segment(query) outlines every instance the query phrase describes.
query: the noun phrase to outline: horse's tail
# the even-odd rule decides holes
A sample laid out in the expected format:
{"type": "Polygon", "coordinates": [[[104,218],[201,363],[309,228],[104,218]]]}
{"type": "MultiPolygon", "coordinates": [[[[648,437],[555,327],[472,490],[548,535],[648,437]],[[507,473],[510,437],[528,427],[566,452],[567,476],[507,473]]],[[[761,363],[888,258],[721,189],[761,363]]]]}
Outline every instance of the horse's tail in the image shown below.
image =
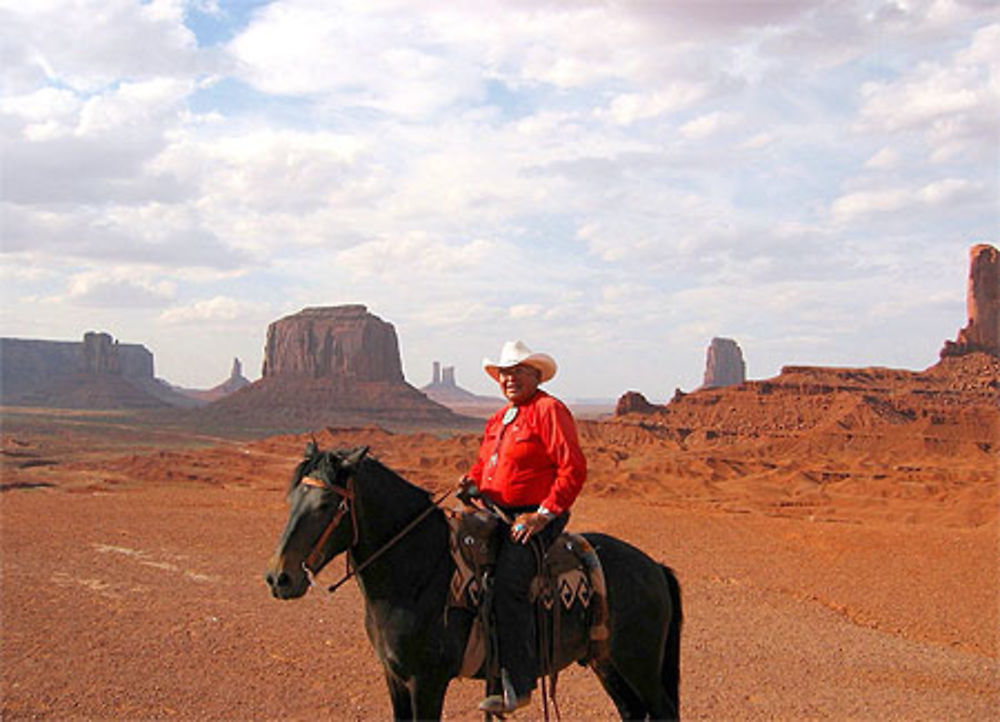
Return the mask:
{"type": "Polygon", "coordinates": [[[673,571],[668,567],[661,564],[661,569],[668,586],[671,605],[671,612],[667,635],[664,646],[664,652],[661,673],[662,688],[668,704],[672,709],[671,719],[679,719],[680,700],[679,696],[680,676],[681,632],[683,616],[680,585],[673,571]]]}

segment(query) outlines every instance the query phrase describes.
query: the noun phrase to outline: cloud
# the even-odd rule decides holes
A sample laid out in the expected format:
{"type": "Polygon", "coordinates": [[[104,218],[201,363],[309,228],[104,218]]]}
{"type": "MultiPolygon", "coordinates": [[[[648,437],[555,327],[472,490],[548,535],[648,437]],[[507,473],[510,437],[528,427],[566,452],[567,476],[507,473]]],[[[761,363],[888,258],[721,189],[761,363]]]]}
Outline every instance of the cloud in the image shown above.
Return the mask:
{"type": "Polygon", "coordinates": [[[218,322],[229,322],[251,318],[266,316],[270,309],[266,304],[252,302],[224,296],[216,296],[209,299],[195,301],[184,305],[174,306],[163,311],[159,316],[159,321],[165,324],[200,324],[218,322]]]}
{"type": "Polygon", "coordinates": [[[895,212],[909,205],[914,198],[913,194],[904,189],[895,188],[882,190],[860,191],[847,194],[837,199],[832,206],[833,217],[844,222],[858,217],[878,213],[895,212]]]}
{"type": "Polygon", "coordinates": [[[34,2],[7,4],[0,15],[0,34],[5,56],[0,77],[5,94],[19,94],[45,83],[59,84],[83,93],[91,93],[110,86],[123,79],[188,76],[199,71],[208,60],[198,50],[194,36],[183,24],[184,4],[170,0],[137,3],[130,0],[38,0],[34,2]]]}
{"type": "Polygon", "coordinates": [[[345,7],[334,13],[328,3],[305,0],[272,3],[256,14],[249,27],[229,43],[228,51],[235,60],[240,74],[251,85],[267,93],[313,96],[335,94],[351,105],[404,115],[423,115],[449,105],[462,97],[483,95],[483,84],[476,66],[441,50],[451,45],[449,38],[440,35],[431,19],[415,13],[401,12],[392,4],[345,7]]]}
{"type": "Polygon", "coordinates": [[[917,188],[905,188],[901,187],[859,191],[847,194],[835,200],[832,206],[832,215],[838,222],[846,222],[878,214],[897,214],[904,211],[911,212],[947,205],[951,207],[958,205],[983,199],[985,192],[984,184],[957,178],[946,178],[929,183],[917,188]]]}
{"type": "Polygon", "coordinates": [[[540,304],[516,304],[509,307],[508,312],[510,318],[518,321],[528,319],[536,318],[543,313],[544,307],[540,304]]]}
{"type": "Polygon", "coordinates": [[[889,169],[897,166],[900,160],[899,153],[890,147],[883,147],[874,155],[865,162],[865,168],[874,169],[889,169]]]}
{"type": "Polygon", "coordinates": [[[708,93],[708,87],[704,84],[682,81],[677,81],[660,90],[644,93],[622,93],[613,98],[608,108],[596,111],[597,117],[607,117],[617,124],[627,126],[639,121],[657,117],[687,107],[700,100],[708,93]]]}
{"type": "Polygon", "coordinates": [[[862,103],[859,113],[858,128],[867,133],[913,131],[923,133],[931,149],[932,158],[938,163],[961,154],[974,158],[982,148],[995,147],[997,127],[996,119],[1000,114],[1000,40],[1000,24],[994,24],[976,30],[967,47],[955,53],[946,61],[924,61],[891,81],[868,81],[860,87],[862,103]]]}
{"type": "Polygon", "coordinates": [[[692,60],[695,38],[716,36],[723,21],[731,27],[751,27],[798,14],[808,3],[796,1],[755,4],[752,11],[736,13],[730,4],[712,3],[707,13],[700,3],[684,3],[661,12],[642,2],[617,8],[601,3],[406,3],[332,4],[308,0],[285,0],[268,4],[227,48],[243,80],[265,93],[335,98],[340,108],[365,108],[403,117],[422,118],[475,104],[491,104],[494,88],[513,94],[547,88],[568,92],[623,81],[641,90],[620,93],[607,110],[622,125],[692,103],[705,92],[705,65],[692,60]]]}
{"type": "Polygon", "coordinates": [[[336,254],[335,263],[339,269],[354,276],[371,276],[401,280],[416,276],[426,281],[433,277],[445,278],[452,275],[457,275],[482,267],[497,251],[496,244],[484,239],[478,239],[462,245],[455,245],[418,233],[398,238],[374,240],[359,244],[336,254]]]}
{"type": "Polygon", "coordinates": [[[81,273],[71,277],[67,289],[66,300],[73,305],[112,308],[116,307],[139,308],[156,308],[164,306],[172,300],[176,291],[175,285],[167,281],[154,281],[149,278],[136,278],[131,270],[101,270],[81,273]]]}
{"type": "Polygon", "coordinates": [[[679,128],[680,135],[692,140],[702,140],[736,124],[739,119],[739,115],[715,111],[697,117],[687,122],[679,128]]]}
{"type": "Polygon", "coordinates": [[[67,91],[47,88],[5,99],[0,107],[12,130],[3,136],[4,173],[1,182],[4,199],[24,204],[172,201],[181,200],[186,192],[171,175],[159,172],[151,164],[168,143],[169,131],[181,124],[181,105],[195,84],[166,77],[135,82],[125,82],[110,90],[85,97],[67,91]]]}
{"type": "MultiPolygon", "coordinates": [[[[0,262],[12,318],[30,312],[29,298],[47,298],[48,328],[69,328],[69,319],[128,317],[137,334],[147,329],[170,341],[172,363],[182,363],[193,325],[211,326],[214,339],[241,339],[272,314],[340,302],[363,302],[398,325],[406,360],[426,369],[436,353],[473,365],[507,336],[550,340],[568,362],[559,383],[610,395],[620,391],[614,364],[669,389],[671,373],[700,374],[706,332],[751,337],[776,361],[797,351],[793,338],[831,354],[862,341],[844,320],[866,315],[873,289],[931,295],[940,291],[933,273],[904,290],[898,281],[918,261],[936,270],[967,259],[942,250],[995,234],[997,73],[1000,28],[989,5],[948,0],[866,4],[783,0],[764,3],[688,0],[676,2],[380,0],[372,3],[279,0],[252,6],[178,0],[40,1],[0,10],[4,238],[0,262]],[[64,283],[76,294],[52,295],[64,283]]],[[[230,351],[220,348],[217,368],[228,367],[230,351]]],[[[901,356],[887,341],[885,363],[901,356]]]]}
{"type": "Polygon", "coordinates": [[[229,247],[210,231],[201,227],[197,215],[186,208],[155,205],[137,207],[119,206],[98,210],[82,208],[68,212],[20,207],[8,204],[0,206],[4,214],[4,244],[0,255],[18,255],[36,264],[103,263],[141,268],[155,266],[174,272],[187,270],[212,269],[218,272],[234,272],[252,263],[252,258],[242,250],[229,247]]]}

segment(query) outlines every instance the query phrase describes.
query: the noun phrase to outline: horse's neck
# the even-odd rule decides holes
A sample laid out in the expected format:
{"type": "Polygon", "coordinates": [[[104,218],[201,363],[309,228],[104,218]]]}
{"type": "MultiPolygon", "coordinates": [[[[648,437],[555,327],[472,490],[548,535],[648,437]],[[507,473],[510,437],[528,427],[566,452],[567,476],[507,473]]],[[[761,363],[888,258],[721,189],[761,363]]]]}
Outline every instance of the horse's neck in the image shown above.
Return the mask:
{"type": "Polygon", "coordinates": [[[360,565],[377,553],[379,557],[358,574],[363,594],[370,600],[391,601],[404,598],[412,600],[418,591],[430,586],[436,575],[446,573],[442,567],[451,563],[448,547],[447,523],[441,510],[434,508],[426,492],[414,486],[377,462],[365,461],[363,474],[357,476],[355,486],[358,532],[358,544],[352,555],[354,565],[360,565]],[[412,522],[426,512],[425,517],[401,537],[395,538],[412,522]]]}

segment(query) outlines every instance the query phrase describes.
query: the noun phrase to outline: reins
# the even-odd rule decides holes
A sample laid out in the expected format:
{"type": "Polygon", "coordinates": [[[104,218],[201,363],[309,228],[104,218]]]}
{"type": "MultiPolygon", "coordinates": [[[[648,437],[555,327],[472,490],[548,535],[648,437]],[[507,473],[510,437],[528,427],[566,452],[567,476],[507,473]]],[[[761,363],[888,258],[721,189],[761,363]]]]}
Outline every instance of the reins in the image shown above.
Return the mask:
{"type": "MultiPolygon", "coordinates": [[[[341,495],[342,500],[336,512],[310,553],[305,562],[306,569],[311,572],[314,562],[319,560],[323,548],[347,511],[350,510],[353,533],[352,548],[356,547],[359,540],[359,534],[355,506],[354,476],[348,476],[347,488],[342,489],[334,485],[328,485],[322,481],[303,476],[302,483],[323,488],[328,488],[341,495]]],[[[332,593],[354,576],[361,572],[390,549],[427,517],[453,492],[450,488],[432,501],[431,505],[424,509],[421,513],[365,560],[352,568],[349,555],[345,555],[346,569],[344,576],[336,582],[328,587],[328,592],[332,593]]]]}

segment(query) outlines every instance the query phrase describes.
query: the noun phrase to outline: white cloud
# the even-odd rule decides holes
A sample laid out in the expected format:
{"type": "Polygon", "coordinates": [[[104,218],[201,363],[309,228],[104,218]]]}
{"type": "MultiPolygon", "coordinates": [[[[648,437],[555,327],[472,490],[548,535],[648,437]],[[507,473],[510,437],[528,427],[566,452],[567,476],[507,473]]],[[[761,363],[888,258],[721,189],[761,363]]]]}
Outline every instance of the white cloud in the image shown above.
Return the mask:
{"type": "Polygon", "coordinates": [[[752,150],[765,148],[776,142],[776,137],[773,133],[767,132],[763,132],[754,135],[742,143],[741,147],[748,150],[752,150]]]}
{"type": "Polygon", "coordinates": [[[30,141],[42,141],[71,133],[76,124],[76,119],[83,102],[76,94],[68,90],[51,87],[43,87],[33,92],[18,96],[11,96],[0,99],[0,113],[17,117],[22,123],[21,136],[30,141]]]}
{"type": "Polygon", "coordinates": [[[859,191],[847,194],[835,200],[832,206],[832,213],[835,219],[841,222],[847,222],[870,215],[920,211],[926,207],[932,207],[946,205],[953,206],[961,202],[975,200],[983,195],[984,189],[981,183],[955,178],[947,178],[932,182],[917,188],[891,188],[859,191]]]}
{"type": "Polygon", "coordinates": [[[544,307],[539,304],[517,304],[509,307],[508,312],[511,319],[518,320],[522,320],[536,318],[544,312],[544,307]]]}
{"type": "Polygon", "coordinates": [[[985,148],[996,148],[997,120],[1000,115],[1000,41],[1000,23],[978,29],[968,46],[945,60],[923,61],[896,79],[888,81],[869,81],[861,86],[862,105],[859,114],[859,128],[869,133],[911,131],[922,132],[931,148],[931,157],[938,163],[964,153],[973,158],[985,148]]]}
{"type": "Polygon", "coordinates": [[[913,195],[902,189],[892,189],[854,192],[840,197],[832,204],[832,211],[834,218],[842,222],[852,220],[857,217],[876,213],[895,212],[906,206],[913,195]]]}
{"type": "Polygon", "coordinates": [[[977,197],[983,190],[982,184],[958,178],[946,178],[926,185],[919,190],[918,197],[925,202],[931,205],[952,204],[960,202],[965,199],[977,197]]]}
{"type": "Polygon", "coordinates": [[[697,117],[683,124],[679,129],[679,133],[690,140],[703,140],[711,136],[737,124],[741,117],[734,113],[726,113],[719,111],[715,111],[697,117]]]}
{"type": "MultiPolygon", "coordinates": [[[[638,373],[668,389],[685,355],[699,368],[709,332],[754,338],[777,362],[796,353],[795,339],[831,354],[859,340],[845,320],[866,313],[856,298],[895,291],[917,257],[935,270],[966,259],[942,249],[995,234],[998,23],[988,6],[945,0],[866,4],[786,0],[758,3],[694,0],[620,3],[276,0],[249,10],[199,0],[197,8],[213,14],[213,49],[198,48],[185,0],[38,1],[0,9],[4,237],[0,263],[11,318],[27,316],[30,298],[47,300],[43,326],[65,329],[83,306],[98,317],[128,316],[137,334],[153,328],[178,364],[192,326],[211,325],[215,337],[257,348],[267,316],[311,305],[358,301],[393,321],[421,369],[447,350],[473,366],[505,336],[551,339],[568,361],[559,380],[587,395],[620,392],[612,362],[593,349],[627,349],[630,384],[638,373]],[[73,294],[51,296],[65,283],[73,294]]],[[[934,274],[925,272],[916,295],[939,293],[934,274]]],[[[227,368],[232,352],[221,347],[209,367],[227,368]]],[[[884,364],[902,353],[886,342],[884,364]]],[[[901,319],[920,315],[900,306],[901,319]]]]}
{"type": "Polygon", "coordinates": [[[652,118],[687,107],[705,97],[708,91],[706,85],[690,82],[680,81],[671,84],[664,89],[646,93],[624,93],[613,98],[608,108],[597,111],[598,117],[608,117],[617,124],[627,126],[639,121],[652,118]]]}
{"type": "Polygon", "coordinates": [[[245,300],[224,296],[215,297],[165,309],[159,316],[159,320],[166,324],[195,324],[209,322],[226,322],[249,318],[255,318],[261,316],[263,311],[271,310],[264,304],[258,303],[249,303],[245,300]]]}
{"type": "Polygon", "coordinates": [[[271,3],[258,13],[250,27],[231,42],[228,49],[238,64],[242,76],[259,89],[271,93],[306,95],[339,95],[346,104],[405,115],[423,115],[444,107],[465,96],[480,96],[483,86],[476,66],[463,56],[439,52],[453,43],[451,38],[439,37],[432,20],[418,13],[400,12],[399,8],[374,4],[334,9],[327,3],[303,0],[271,3]]]}
{"type": "Polygon", "coordinates": [[[142,308],[156,308],[161,307],[173,300],[176,290],[175,285],[168,281],[156,281],[148,277],[144,278],[138,275],[134,269],[103,269],[88,271],[74,275],[70,280],[67,288],[66,299],[71,304],[83,306],[142,308]]]}
{"type": "Polygon", "coordinates": [[[197,49],[194,36],[183,24],[183,3],[167,0],[139,3],[127,0],[36,0],[29,3],[7,3],[2,12],[0,40],[5,48],[5,62],[1,72],[4,94],[21,94],[47,82],[61,84],[80,92],[90,93],[112,85],[122,79],[138,79],[162,76],[181,76],[197,72],[204,62],[197,49]]]}
{"type": "Polygon", "coordinates": [[[92,96],[82,105],[76,134],[83,137],[110,134],[118,134],[136,127],[163,126],[171,114],[177,113],[181,102],[191,93],[195,86],[191,81],[164,77],[160,77],[136,82],[123,83],[112,91],[92,96]]]}
{"type": "Polygon", "coordinates": [[[897,166],[900,160],[899,153],[895,150],[889,147],[883,147],[874,155],[865,162],[865,167],[871,169],[890,169],[897,166]]]}

